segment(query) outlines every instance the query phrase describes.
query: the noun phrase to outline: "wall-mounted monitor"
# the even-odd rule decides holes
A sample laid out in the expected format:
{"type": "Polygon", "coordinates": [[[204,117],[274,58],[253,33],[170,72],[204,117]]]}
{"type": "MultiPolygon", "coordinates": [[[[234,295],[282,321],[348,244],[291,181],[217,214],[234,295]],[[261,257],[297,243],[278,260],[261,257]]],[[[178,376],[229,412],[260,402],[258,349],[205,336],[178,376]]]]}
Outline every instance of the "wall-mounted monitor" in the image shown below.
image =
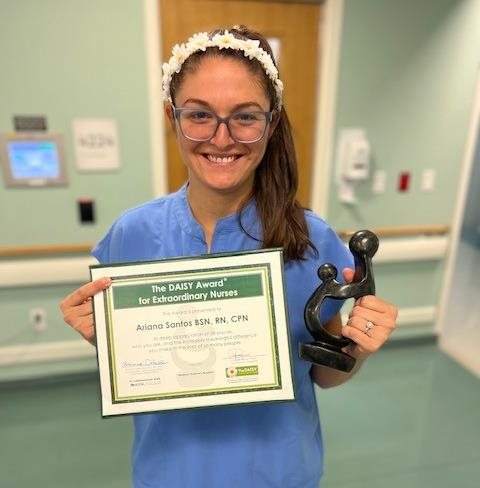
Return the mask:
{"type": "Polygon", "coordinates": [[[5,185],[9,187],[37,187],[66,185],[67,179],[63,145],[61,134],[40,132],[18,133],[0,134],[0,160],[3,170],[5,185]]]}

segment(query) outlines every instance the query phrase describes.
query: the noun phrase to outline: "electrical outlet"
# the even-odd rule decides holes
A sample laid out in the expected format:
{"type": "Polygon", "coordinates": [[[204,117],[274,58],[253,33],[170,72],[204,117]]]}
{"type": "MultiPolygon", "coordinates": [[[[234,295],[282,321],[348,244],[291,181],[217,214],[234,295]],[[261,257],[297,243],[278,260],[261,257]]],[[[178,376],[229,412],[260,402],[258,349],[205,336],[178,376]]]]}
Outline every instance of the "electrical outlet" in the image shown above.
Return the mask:
{"type": "Polygon", "coordinates": [[[424,192],[433,192],[435,188],[435,183],[436,171],[433,169],[425,169],[422,174],[421,185],[421,191],[424,192]]]}
{"type": "Polygon", "coordinates": [[[372,184],[372,193],[376,194],[380,194],[385,193],[386,189],[386,171],[384,170],[377,170],[373,173],[372,184]]]}
{"type": "Polygon", "coordinates": [[[30,322],[35,332],[44,332],[47,328],[47,320],[46,311],[42,308],[34,308],[29,311],[30,322]]]}

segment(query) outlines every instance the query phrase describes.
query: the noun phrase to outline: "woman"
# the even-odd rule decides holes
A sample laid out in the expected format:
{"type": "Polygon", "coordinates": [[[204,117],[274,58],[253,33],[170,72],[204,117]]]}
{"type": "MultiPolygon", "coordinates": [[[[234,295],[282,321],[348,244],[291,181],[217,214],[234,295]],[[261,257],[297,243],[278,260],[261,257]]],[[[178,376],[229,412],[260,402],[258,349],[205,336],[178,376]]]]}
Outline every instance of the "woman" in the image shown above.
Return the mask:
{"type": "MultiPolygon", "coordinates": [[[[174,47],[172,58],[164,66],[163,87],[168,104],[166,114],[175,133],[188,174],[188,183],[177,192],[127,211],[115,223],[92,253],[103,263],[146,260],[282,246],[285,258],[285,277],[292,345],[294,352],[298,343],[311,341],[303,319],[304,304],[318,284],[317,269],[324,262],[333,262],[349,282],[352,278],[352,258],[341,241],[326,223],[312,213],[301,208],[295,197],[297,188],[297,165],[288,119],[282,104],[283,89],[269,44],[262,36],[243,27],[228,30],[196,34],[185,44],[174,47]]],[[[372,295],[356,301],[346,326],[342,327],[338,302],[330,301],[322,312],[322,320],[332,332],[352,339],[355,344],[347,351],[357,359],[355,370],[347,374],[305,362],[293,356],[296,393],[296,402],[229,407],[134,416],[133,479],[134,487],[246,487],[317,488],[322,474],[322,441],[313,383],[323,387],[335,386],[348,380],[366,357],[382,345],[395,327],[396,308],[372,295]]],[[[91,301],[92,296],[109,286],[110,280],[106,278],[85,285],[66,297],[61,306],[65,320],[91,342],[95,343],[91,301]]]]}

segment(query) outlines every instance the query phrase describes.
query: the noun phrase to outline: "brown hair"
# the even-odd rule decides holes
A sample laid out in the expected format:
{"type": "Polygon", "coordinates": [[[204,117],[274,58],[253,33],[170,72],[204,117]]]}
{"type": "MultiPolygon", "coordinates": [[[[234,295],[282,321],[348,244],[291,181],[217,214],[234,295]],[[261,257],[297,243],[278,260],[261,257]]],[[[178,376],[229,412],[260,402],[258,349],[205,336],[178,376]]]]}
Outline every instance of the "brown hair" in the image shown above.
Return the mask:
{"type": "MultiPolygon", "coordinates": [[[[316,253],[318,252],[310,239],[304,213],[304,209],[297,200],[298,178],[297,160],[291,130],[291,126],[283,105],[280,112],[274,111],[274,121],[276,125],[267,145],[261,164],[256,169],[253,192],[261,224],[263,248],[283,247],[285,261],[303,258],[309,246],[316,253]]],[[[258,79],[268,96],[272,110],[277,102],[275,88],[258,60],[246,58],[241,50],[209,48],[207,50],[194,53],[184,62],[179,73],[174,74],[170,87],[171,100],[175,101],[175,94],[187,73],[195,71],[204,56],[213,56],[232,57],[242,62],[258,79]]],[[[236,26],[228,31],[239,39],[260,40],[260,47],[266,51],[275,62],[272,50],[266,39],[259,33],[251,30],[244,26],[236,26]]],[[[224,28],[209,33],[209,38],[218,33],[224,33],[224,28]]],[[[242,211],[245,206],[245,201],[239,212],[240,223],[242,211]]]]}

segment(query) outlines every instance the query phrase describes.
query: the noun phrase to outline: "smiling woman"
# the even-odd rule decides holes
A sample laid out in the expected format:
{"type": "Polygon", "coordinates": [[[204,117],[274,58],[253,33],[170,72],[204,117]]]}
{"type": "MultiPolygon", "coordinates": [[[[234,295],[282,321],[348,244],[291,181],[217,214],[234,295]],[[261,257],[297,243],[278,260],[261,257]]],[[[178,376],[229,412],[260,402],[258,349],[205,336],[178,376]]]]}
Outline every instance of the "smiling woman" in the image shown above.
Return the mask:
{"type": "Polygon", "coordinates": [[[259,34],[243,28],[235,28],[228,31],[220,30],[196,34],[185,44],[174,46],[169,62],[164,64],[164,97],[172,103],[166,107],[166,112],[176,136],[182,158],[188,169],[190,203],[195,216],[202,222],[207,243],[210,247],[218,208],[223,208],[225,216],[241,209],[251,196],[255,196],[263,237],[263,247],[282,246],[288,258],[300,258],[311,243],[302,210],[296,199],[298,184],[297,162],[288,118],[283,105],[283,86],[268,42],[259,34]]]}
{"type": "MultiPolygon", "coordinates": [[[[287,114],[283,105],[283,86],[268,43],[263,36],[244,27],[193,35],[186,44],[174,46],[170,60],[164,66],[163,88],[167,103],[165,109],[188,172],[188,180],[179,191],[127,211],[114,224],[92,253],[102,263],[154,260],[182,256],[196,256],[207,253],[232,253],[274,247],[282,248],[285,261],[285,287],[292,349],[311,339],[304,322],[304,305],[318,285],[317,268],[327,261],[344,270],[345,280],[353,279],[352,256],[334,232],[323,220],[301,207],[297,200],[297,163],[287,114]]],[[[133,477],[134,487],[194,487],[317,488],[322,474],[323,450],[320,425],[312,381],[324,387],[334,386],[348,380],[352,375],[302,361],[293,353],[292,364],[296,387],[296,401],[176,411],[161,414],[139,415],[134,417],[133,477]]],[[[364,359],[382,345],[395,327],[396,308],[373,296],[358,300],[351,312],[348,324],[342,328],[339,312],[342,302],[330,301],[321,311],[321,321],[336,335],[342,334],[356,342],[349,350],[359,368],[364,359]],[[365,323],[374,324],[366,335],[365,323]]],[[[94,343],[91,297],[110,286],[110,279],[89,282],[64,299],[62,306],[65,320],[90,341],[94,343]]],[[[246,354],[244,363],[222,373],[240,380],[258,370],[246,354]]],[[[234,296],[236,291],[208,281],[210,295],[241,299],[234,296]]],[[[253,315],[243,314],[229,318],[241,332],[241,323],[255,320],[253,315]]]]}

